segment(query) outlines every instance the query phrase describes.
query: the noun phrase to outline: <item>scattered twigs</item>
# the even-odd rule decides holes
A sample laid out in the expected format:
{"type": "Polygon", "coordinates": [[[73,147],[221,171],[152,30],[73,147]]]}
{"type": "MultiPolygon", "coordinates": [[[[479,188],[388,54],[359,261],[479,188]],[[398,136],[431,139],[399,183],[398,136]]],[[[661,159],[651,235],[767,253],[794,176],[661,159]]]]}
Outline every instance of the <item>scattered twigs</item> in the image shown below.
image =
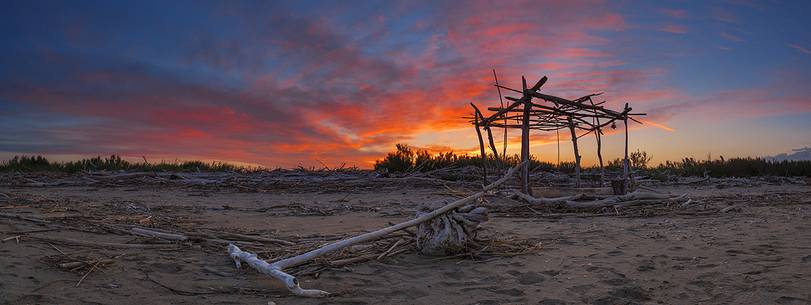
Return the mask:
{"type": "Polygon", "coordinates": [[[184,235],[179,234],[169,233],[152,230],[141,228],[135,227],[130,230],[133,234],[141,236],[161,238],[162,239],[176,241],[184,241],[188,239],[188,237],[184,235]]]}
{"type": "Polygon", "coordinates": [[[91,266],[91,267],[80,279],[75,286],[75,287],[79,287],[79,286],[89,274],[93,272],[98,266],[102,261],[100,260],[91,266]]]}
{"type": "Polygon", "coordinates": [[[366,261],[371,260],[376,258],[377,254],[364,254],[366,255],[362,255],[354,257],[334,260],[329,262],[329,265],[334,267],[338,267],[352,264],[366,261]]]}
{"type": "Polygon", "coordinates": [[[23,220],[32,222],[45,224],[50,223],[49,221],[41,218],[36,217],[19,215],[15,214],[7,213],[0,213],[0,217],[14,219],[23,220]]]}
{"type": "Polygon", "coordinates": [[[524,166],[526,162],[522,162],[508,171],[503,177],[483,188],[483,190],[467,197],[457,200],[431,212],[423,214],[417,218],[385,228],[328,244],[324,246],[300,255],[280,260],[271,264],[258,258],[256,254],[243,251],[233,244],[229,244],[228,249],[229,256],[233,259],[237,268],[241,266],[240,262],[244,262],[260,272],[275,278],[284,283],[293,294],[306,297],[326,297],[329,293],[319,290],[312,290],[302,289],[295,277],[282,271],[287,268],[299,265],[331,252],[345,248],[355,244],[372,241],[394,232],[423,223],[443,214],[472,202],[482,197],[489,191],[497,187],[508,180],[516,171],[524,166]]]}
{"type": "Polygon", "coordinates": [[[17,236],[13,236],[2,239],[1,241],[4,242],[11,240],[15,240],[18,245],[21,235],[15,235],[17,236]]]}
{"type": "Polygon", "coordinates": [[[403,240],[404,239],[398,239],[389,249],[377,256],[377,260],[379,260],[385,257],[395,249],[403,240]]]}
{"type": "Polygon", "coordinates": [[[222,233],[222,237],[223,236],[227,238],[232,238],[240,240],[254,241],[266,243],[273,243],[291,246],[296,244],[295,243],[285,240],[280,239],[270,238],[259,236],[248,235],[233,233],[222,233]]]}
{"type": "Polygon", "coordinates": [[[140,249],[161,248],[173,248],[177,246],[173,244],[133,244],[117,243],[99,242],[67,238],[51,237],[29,235],[28,238],[59,244],[66,244],[91,247],[112,248],[136,248],[140,249]]]}

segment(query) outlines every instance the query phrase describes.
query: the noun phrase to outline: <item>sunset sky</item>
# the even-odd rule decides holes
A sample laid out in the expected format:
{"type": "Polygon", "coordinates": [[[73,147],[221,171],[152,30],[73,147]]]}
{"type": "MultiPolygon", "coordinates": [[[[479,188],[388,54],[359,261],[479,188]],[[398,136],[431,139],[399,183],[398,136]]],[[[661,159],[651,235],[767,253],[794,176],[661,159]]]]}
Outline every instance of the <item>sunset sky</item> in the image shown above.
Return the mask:
{"type": "MultiPolygon", "coordinates": [[[[482,107],[499,105],[491,70],[497,69],[501,83],[519,88],[522,74],[532,83],[545,74],[550,79],[540,92],[571,98],[600,91],[608,107],[619,108],[628,101],[635,111],[648,113],[646,125],[631,124],[631,150],[642,149],[653,155],[655,163],[687,157],[771,156],[811,144],[811,1],[450,1],[288,1],[3,1],[0,17],[0,160],[21,154],[40,154],[57,159],[116,154],[131,158],[216,160],[285,167],[341,164],[368,167],[401,142],[438,151],[477,152],[475,131],[462,117],[471,114],[470,101],[482,107]]],[[[536,133],[532,139],[532,153],[548,161],[557,160],[556,134],[536,133]]],[[[620,133],[604,137],[606,158],[620,157],[623,139],[620,133]]],[[[595,161],[593,137],[586,137],[582,154],[587,165],[595,161]]],[[[561,160],[573,159],[567,134],[561,132],[561,160]]],[[[512,130],[508,150],[517,153],[519,131],[512,130]]]]}

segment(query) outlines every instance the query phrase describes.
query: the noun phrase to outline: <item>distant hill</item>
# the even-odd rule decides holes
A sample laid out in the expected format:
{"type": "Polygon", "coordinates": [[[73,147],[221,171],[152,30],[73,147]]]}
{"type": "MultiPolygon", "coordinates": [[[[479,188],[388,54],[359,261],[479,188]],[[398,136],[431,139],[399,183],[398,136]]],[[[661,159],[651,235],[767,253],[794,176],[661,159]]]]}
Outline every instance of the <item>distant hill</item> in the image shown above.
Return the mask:
{"type": "Polygon", "coordinates": [[[794,149],[793,148],[792,153],[782,153],[774,156],[768,157],[763,158],[771,161],[792,161],[811,160],[811,147],[806,147],[802,148],[794,149]]]}

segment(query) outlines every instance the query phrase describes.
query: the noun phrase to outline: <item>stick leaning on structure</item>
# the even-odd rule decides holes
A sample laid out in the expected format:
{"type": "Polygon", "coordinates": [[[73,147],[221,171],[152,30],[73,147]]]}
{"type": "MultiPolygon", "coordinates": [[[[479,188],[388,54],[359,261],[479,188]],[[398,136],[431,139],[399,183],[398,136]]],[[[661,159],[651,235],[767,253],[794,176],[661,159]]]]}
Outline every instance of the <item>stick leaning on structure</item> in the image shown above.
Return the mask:
{"type": "Polygon", "coordinates": [[[253,253],[243,251],[233,244],[229,244],[227,248],[229,255],[234,261],[237,268],[241,268],[241,262],[244,262],[258,271],[275,278],[285,284],[289,291],[296,295],[307,297],[324,297],[330,294],[325,291],[314,289],[302,289],[296,277],[284,272],[284,269],[300,265],[326,254],[335,251],[360,243],[372,241],[397,231],[423,223],[474,201],[482,197],[489,191],[499,186],[511,178],[513,174],[524,166],[525,161],[512,168],[500,179],[484,187],[481,191],[467,197],[457,200],[431,212],[422,215],[414,219],[375,231],[338,241],[300,255],[269,263],[260,259],[253,253]]]}

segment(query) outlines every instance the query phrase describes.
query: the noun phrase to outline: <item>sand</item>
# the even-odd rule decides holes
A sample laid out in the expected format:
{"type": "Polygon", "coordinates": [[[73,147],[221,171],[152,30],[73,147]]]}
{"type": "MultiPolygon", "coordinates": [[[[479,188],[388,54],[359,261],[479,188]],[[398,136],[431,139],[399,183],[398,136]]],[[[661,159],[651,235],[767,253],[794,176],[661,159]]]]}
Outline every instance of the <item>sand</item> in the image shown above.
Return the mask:
{"type": "MultiPolygon", "coordinates": [[[[435,259],[409,251],[392,257],[327,270],[300,278],[303,287],[321,289],[334,293],[326,299],[308,299],[292,296],[277,282],[252,270],[236,270],[223,247],[184,242],[169,249],[98,248],[45,242],[35,237],[66,238],[113,243],[146,242],[142,239],[98,225],[140,225],[174,231],[204,230],[253,234],[289,240],[311,237],[339,238],[380,228],[412,217],[422,204],[452,200],[454,194],[440,183],[368,178],[369,183],[278,183],[257,188],[124,182],[108,185],[20,186],[6,176],[0,191],[0,212],[36,217],[74,228],[28,233],[24,231],[52,229],[27,220],[0,218],[0,238],[21,237],[0,243],[0,304],[267,304],[419,304],[810,304],[811,298],[811,189],[807,183],[761,183],[720,187],[716,184],[651,186],[663,192],[686,193],[700,204],[692,207],[643,207],[627,210],[572,211],[532,206],[501,197],[487,197],[492,219],[483,226],[486,233],[541,243],[539,248],[524,255],[507,257],[435,259]],[[87,268],[71,272],[58,266],[66,257],[107,258],[113,260],[87,274],[87,268]]],[[[449,185],[455,192],[474,193],[475,183],[449,185]]],[[[538,188],[539,193],[572,193],[538,188]]]]}

